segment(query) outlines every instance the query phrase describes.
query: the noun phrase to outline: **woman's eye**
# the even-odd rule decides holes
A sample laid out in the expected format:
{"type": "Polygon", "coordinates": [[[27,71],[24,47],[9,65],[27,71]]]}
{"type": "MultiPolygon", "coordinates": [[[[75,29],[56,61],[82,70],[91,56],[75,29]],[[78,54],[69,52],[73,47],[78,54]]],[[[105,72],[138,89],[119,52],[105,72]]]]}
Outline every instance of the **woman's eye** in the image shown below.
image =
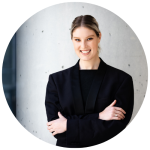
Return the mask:
{"type": "Polygon", "coordinates": [[[92,40],[94,38],[89,38],[87,39],[92,40]]]}
{"type": "Polygon", "coordinates": [[[77,41],[81,41],[79,39],[75,39],[77,41]]]}

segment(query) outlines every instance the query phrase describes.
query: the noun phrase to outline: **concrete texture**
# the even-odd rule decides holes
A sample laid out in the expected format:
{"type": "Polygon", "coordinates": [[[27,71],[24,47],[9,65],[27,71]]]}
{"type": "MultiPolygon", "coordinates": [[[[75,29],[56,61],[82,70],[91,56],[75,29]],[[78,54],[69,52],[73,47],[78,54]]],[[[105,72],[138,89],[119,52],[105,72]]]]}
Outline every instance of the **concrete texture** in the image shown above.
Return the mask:
{"type": "Polygon", "coordinates": [[[39,12],[34,15],[21,25],[17,32],[17,44],[16,48],[17,74],[16,81],[17,91],[16,95],[17,99],[17,119],[29,132],[42,140],[55,145],[56,140],[47,129],[46,122],[47,124],[46,112],[44,103],[45,101],[46,86],[49,74],[65,69],[72,66],[77,62],[78,58],[74,50],[70,35],[71,24],[75,17],[88,14],[94,16],[98,22],[102,35],[100,57],[108,64],[119,69],[123,70],[133,76],[135,101],[132,119],[135,117],[141,106],[145,96],[147,86],[148,74],[146,58],[141,44],[136,35],[126,22],[111,12],[98,6],[87,3],[70,2],[68,3],[63,3],[49,7],[39,12]]]}

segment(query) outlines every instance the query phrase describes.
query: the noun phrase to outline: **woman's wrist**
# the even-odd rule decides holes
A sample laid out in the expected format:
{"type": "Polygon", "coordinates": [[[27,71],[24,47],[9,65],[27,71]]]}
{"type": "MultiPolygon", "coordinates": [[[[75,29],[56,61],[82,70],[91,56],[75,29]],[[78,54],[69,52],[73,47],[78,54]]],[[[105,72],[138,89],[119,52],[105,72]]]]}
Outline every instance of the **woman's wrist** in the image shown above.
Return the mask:
{"type": "Polygon", "coordinates": [[[67,131],[67,118],[65,121],[65,131],[67,131]]]}
{"type": "Polygon", "coordinates": [[[101,111],[99,114],[99,118],[97,119],[101,119],[100,114],[101,116],[101,111]]]}

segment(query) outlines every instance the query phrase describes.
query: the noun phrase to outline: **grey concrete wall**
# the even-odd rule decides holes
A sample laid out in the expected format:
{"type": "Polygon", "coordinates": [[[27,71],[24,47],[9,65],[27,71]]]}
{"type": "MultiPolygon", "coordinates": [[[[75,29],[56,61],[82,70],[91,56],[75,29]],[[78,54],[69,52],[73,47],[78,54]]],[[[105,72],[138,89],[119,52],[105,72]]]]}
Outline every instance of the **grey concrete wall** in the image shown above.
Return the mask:
{"type": "Polygon", "coordinates": [[[24,23],[20,27],[17,32],[17,75],[16,79],[17,83],[17,112],[16,112],[18,121],[32,134],[46,142],[53,144],[56,144],[56,139],[48,132],[46,124],[47,120],[44,102],[45,102],[46,85],[48,81],[49,74],[65,69],[72,66],[77,62],[78,58],[74,50],[70,35],[70,30],[71,24],[76,16],[89,14],[95,17],[99,24],[100,29],[102,33],[102,39],[100,44],[102,49],[101,50],[100,57],[108,64],[129,73],[133,77],[134,87],[135,103],[132,118],[133,119],[139,110],[141,106],[145,96],[147,85],[148,72],[146,58],[140,42],[131,28],[120,18],[118,16],[107,10],[98,6],[86,3],[75,3],[63,3],[49,7],[35,14],[24,23]]]}

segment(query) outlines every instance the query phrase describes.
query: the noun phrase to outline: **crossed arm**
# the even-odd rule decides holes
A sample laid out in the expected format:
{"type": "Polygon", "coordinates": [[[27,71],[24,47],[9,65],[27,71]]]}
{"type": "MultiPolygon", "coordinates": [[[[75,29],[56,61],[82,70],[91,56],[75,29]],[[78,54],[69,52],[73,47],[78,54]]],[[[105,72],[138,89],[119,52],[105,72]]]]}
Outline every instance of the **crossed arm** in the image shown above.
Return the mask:
{"type": "MultiPolygon", "coordinates": [[[[115,100],[107,107],[105,107],[107,108],[103,110],[105,111],[100,112],[98,117],[97,118],[97,119],[108,120],[123,120],[125,117],[126,112],[121,108],[117,107],[114,107],[115,103],[116,105],[116,100],[115,100]]],[[[63,133],[63,132],[67,131],[67,115],[66,118],[59,112],[58,113],[59,118],[55,120],[48,122],[47,123],[47,127],[48,125],[47,129],[48,129],[50,133],[51,131],[53,136],[57,134],[63,133]]],[[[86,117],[90,117],[88,116],[86,115],[86,117]]],[[[92,115],[94,115],[93,113],[92,115]]]]}
{"type": "Polygon", "coordinates": [[[133,84],[132,79],[129,75],[122,83],[116,93],[115,98],[118,101],[115,101],[105,108],[105,110],[99,113],[88,114],[82,115],[73,115],[69,116],[58,113],[60,110],[57,94],[52,78],[49,79],[48,85],[45,104],[47,113],[48,121],[47,126],[48,124],[48,130],[53,133],[54,137],[58,139],[67,138],[67,143],[70,144],[72,143],[86,145],[86,143],[95,142],[95,144],[98,143],[105,141],[111,138],[116,135],[124,129],[129,122],[132,114],[133,108],[133,103],[134,99],[133,92],[133,84]],[[116,104],[116,107],[113,106],[116,104]],[[114,116],[117,115],[119,116],[114,116]]]}

